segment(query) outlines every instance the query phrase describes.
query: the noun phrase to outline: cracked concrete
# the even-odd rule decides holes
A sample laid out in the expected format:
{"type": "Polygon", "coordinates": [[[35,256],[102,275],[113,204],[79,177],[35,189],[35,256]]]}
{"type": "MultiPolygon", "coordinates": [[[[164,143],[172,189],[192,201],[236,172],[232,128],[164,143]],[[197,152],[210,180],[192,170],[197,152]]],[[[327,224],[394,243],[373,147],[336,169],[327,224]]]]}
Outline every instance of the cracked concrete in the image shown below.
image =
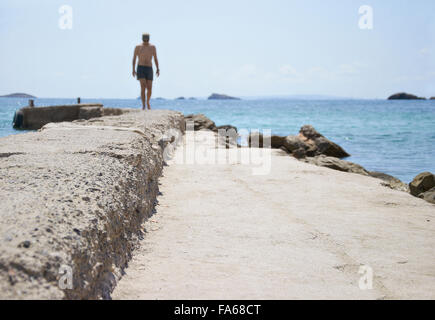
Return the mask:
{"type": "MultiPolygon", "coordinates": [[[[336,171],[298,161],[279,150],[272,150],[271,174],[254,176],[250,166],[236,162],[219,165],[192,165],[178,164],[174,159],[164,170],[156,214],[145,224],[146,234],[113,294],[114,299],[435,299],[435,206],[408,194],[381,186],[383,181],[371,177],[336,171]],[[360,290],[361,266],[370,267],[373,271],[373,290],[360,290]]],[[[200,137],[197,142],[203,148],[211,148],[200,137]]],[[[181,157],[182,149],[178,148],[177,155],[181,157]]]]}

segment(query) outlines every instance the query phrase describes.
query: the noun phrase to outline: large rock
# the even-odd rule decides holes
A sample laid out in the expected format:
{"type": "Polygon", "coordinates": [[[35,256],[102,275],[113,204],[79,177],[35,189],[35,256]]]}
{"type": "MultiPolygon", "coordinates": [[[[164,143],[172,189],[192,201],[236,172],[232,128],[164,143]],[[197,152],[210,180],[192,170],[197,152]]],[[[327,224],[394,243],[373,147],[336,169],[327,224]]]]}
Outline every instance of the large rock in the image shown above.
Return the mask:
{"type": "Polygon", "coordinates": [[[208,130],[217,131],[217,128],[215,122],[214,122],[203,114],[196,114],[192,115],[189,115],[185,116],[185,120],[188,121],[193,121],[194,123],[194,129],[195,131],[204,130],[208,130]]]}
{"type": "Polygon", "coordinates": [[[305,125],[300,129],[299,138],[308,145],[309,145],[314,154],[312,155],[324,155],[332,157],[341,158],[349,157],[350,155],[341,147],[335,143],[329,140],[321,134],[314,129],[311,125],[305,125]]]}
{"type": "Polygon", "coordinates": [[[435,97],[431,97],[430,100],[435,100],[435,97]]]}
{"type": "MultiPolygon", "coordinates": [[[[309,125],[306,125],[302,127],[298,136],[294,136],[290,135],[285,137],[275,135],[271,136],[271,147],[275,149],[283,149],[297,158],[302,158],[306,156],[312,157],[324,154],[323,155],[339,158],[349,157],[349,155],[343,148],[326,138],[309,125]]],[[[260,133],[251,133],[248,138],[249,146],[257,146],[256,141],[259,141],[258,146],[263,148],[263,135],[260,133]]]]}
{"type": "Polygon", "coordinates": [[[432,173],[428,172],[424,172],[416,176],[413,181],[409,184],[410,189],[410,193],[415,196],[419,196],[422,193],[426,192],[435,187],[435,177],[432,173]]]}
{"type": "Polygon", "coordinates": [[[401,92],[393,95],[388,98],[388,100],[425,100],[425,98],[419,97],[412,94],[408,94],[408,93],[401,92]]]}
{"type": "Polygon", "coordinates": [[[303,160],[304,162],[340,171],[346,172],[355,173],[367,176],[369,175],[368,171],[361,166],[357,164],[347,161],[336,158],[323,155],[313,157],[308,157],[303,160]]]}
{"type": "Polygon", "coordinates": [[[435,204],[435,188],[433,188],[428,191],[420,194],[419,197],[431,203],[435,204]]]}
{"type": "Polygon", "coordinates": [[[296,158],[299,159],[305,158],[307,156],[314,156],[313,147],[305,142],[298,136],[292,136],[290,135],[284,138],[283,147],[286,150],[296,158]]]}
{"type": "Polygon", "coordinates": [[[274,149],[279,149],[284,145],[285,141],[285,137],[278,136],[276,135],[272,135],[271,138],[271,147],[274,149]]]}
{"type": "Polygon", "coordinates": [[[297,136],[293,136],[289,135],[290,136],[285,137],[283,142],[283,146],[291,153],[296,150],[300,149],[304,149],[307,150],[311,147],[306,143],[303,140],[297,136]]]}
{"type": "Polygon", "coordinates": [[[369,175],[373,177],[384,181],[383,185],[392,189],[407,192],[409,192],[409,186],[400,180],[390,175],[384,173],[378,172],[372,171],[374,172],[369,172],[369,175]]]}
{"type": "MultiPolygon", "coordinates": [[[[263,148],[264,146],[263,142],[264,138],[263,139],[263,134],[256,132],[252,132],[248,137],[248,145],[251,147],[256,147],[263,148]]],[[[270,147],[273,149],[280,149],[283,145],[286,137],[276,136],[278,135],[272,135],[270,138],[270,147]]]]}

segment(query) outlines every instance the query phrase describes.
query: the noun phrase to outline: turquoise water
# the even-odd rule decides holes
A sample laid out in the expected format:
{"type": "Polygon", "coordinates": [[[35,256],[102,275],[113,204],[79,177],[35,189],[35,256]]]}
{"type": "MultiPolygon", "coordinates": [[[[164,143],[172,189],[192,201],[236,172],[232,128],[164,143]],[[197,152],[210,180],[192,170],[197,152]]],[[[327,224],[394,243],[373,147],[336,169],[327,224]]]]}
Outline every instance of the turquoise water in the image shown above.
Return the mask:
{"type": "MultiPolygon", "coordinates": [[[[203,113],[215,121],[217,125],[232,124],[239,128],[252,129],[272,129],[273,133],[281,135],[297,134],[301,125],[310,124],[327,137],[342,146],[352,155],[348,160],[361,164],[369,170],[385,172],[408,182],[417,174],[424,171],[435,172],[435,101],[394,101],[372,100],[326,100],[320,101],[298,100],[251,100],[229,101],[181,100],[154,100],[152,108],[178,110],[184,113],[203,113]]],[[[4,98],[0,100],[0,136],[22,133],[11,128],[11,123],[15,109],[28,105],[27,99],[4,98]]],[[[140,108],[140,100],[83,99],[82,103],[93,102],[101,102],[107,107],[123,107],[140,108]]],[[[75,103],[75,99],[38,99],[34,102],[37,106],[75,103]]]]}

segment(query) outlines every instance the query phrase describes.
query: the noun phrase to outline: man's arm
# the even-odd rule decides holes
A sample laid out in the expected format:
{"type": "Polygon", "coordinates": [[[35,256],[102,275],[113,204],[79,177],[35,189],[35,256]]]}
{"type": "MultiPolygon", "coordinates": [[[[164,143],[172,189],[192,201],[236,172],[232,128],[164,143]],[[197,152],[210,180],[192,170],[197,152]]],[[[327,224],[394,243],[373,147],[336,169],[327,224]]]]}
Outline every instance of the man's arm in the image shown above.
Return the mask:
{"type": "Polygon", "coordinates": [[[133,77],[136,77],[136,62],[138,54],[138,48],[136,45],[134,52],[133,61],[132,63],[133,69],[132,73],[133,77]]]}
{"type": "Polygon", "coordinates": [[[157,56],[156,47],[154,47],[154,52],[153,57],[154,55],[154,61],[156,65],[157,70],[156,71],[156,75],[158,76],[160,75],[159,64],[157,56]]]}

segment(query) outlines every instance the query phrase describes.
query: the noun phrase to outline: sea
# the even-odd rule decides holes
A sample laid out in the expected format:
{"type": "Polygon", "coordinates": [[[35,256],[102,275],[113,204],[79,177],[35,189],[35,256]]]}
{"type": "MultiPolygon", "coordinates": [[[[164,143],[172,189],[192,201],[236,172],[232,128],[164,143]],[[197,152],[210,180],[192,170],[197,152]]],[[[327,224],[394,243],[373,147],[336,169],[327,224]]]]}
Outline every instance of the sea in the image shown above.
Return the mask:
{"type": "MultiPolygon", "coordinates": [[[[321,133],[344,148],[352,156],[346,159],[364,166],[367,170],[383,172],[394,176],[408,183],[418,174],[425,171],[435,172],[435,100],[396,101],[380,100],[317,100],[271,99],[217,100],[196,99],[176,100],[157,100],[152,100],[152,108],[176,110],[186,114],[203,113],[219,125],[231,124],[240,129],[271,129],[273,134],[282,135],[296,135],[302,125],[311,124],[321,133]]],[[[14,98],[0,98],[0,137],[26,133],[12,129],[12,122],[15,110],[28,105],[28,99],[14,98]]],[[[126,108],[141,108],[141,101],[136,99],[82,99],[82,103],[102,103],[105,107],[126,108]]],[[[35,106],[74,104],[76,99],[35,99],[35,106]]]]}

